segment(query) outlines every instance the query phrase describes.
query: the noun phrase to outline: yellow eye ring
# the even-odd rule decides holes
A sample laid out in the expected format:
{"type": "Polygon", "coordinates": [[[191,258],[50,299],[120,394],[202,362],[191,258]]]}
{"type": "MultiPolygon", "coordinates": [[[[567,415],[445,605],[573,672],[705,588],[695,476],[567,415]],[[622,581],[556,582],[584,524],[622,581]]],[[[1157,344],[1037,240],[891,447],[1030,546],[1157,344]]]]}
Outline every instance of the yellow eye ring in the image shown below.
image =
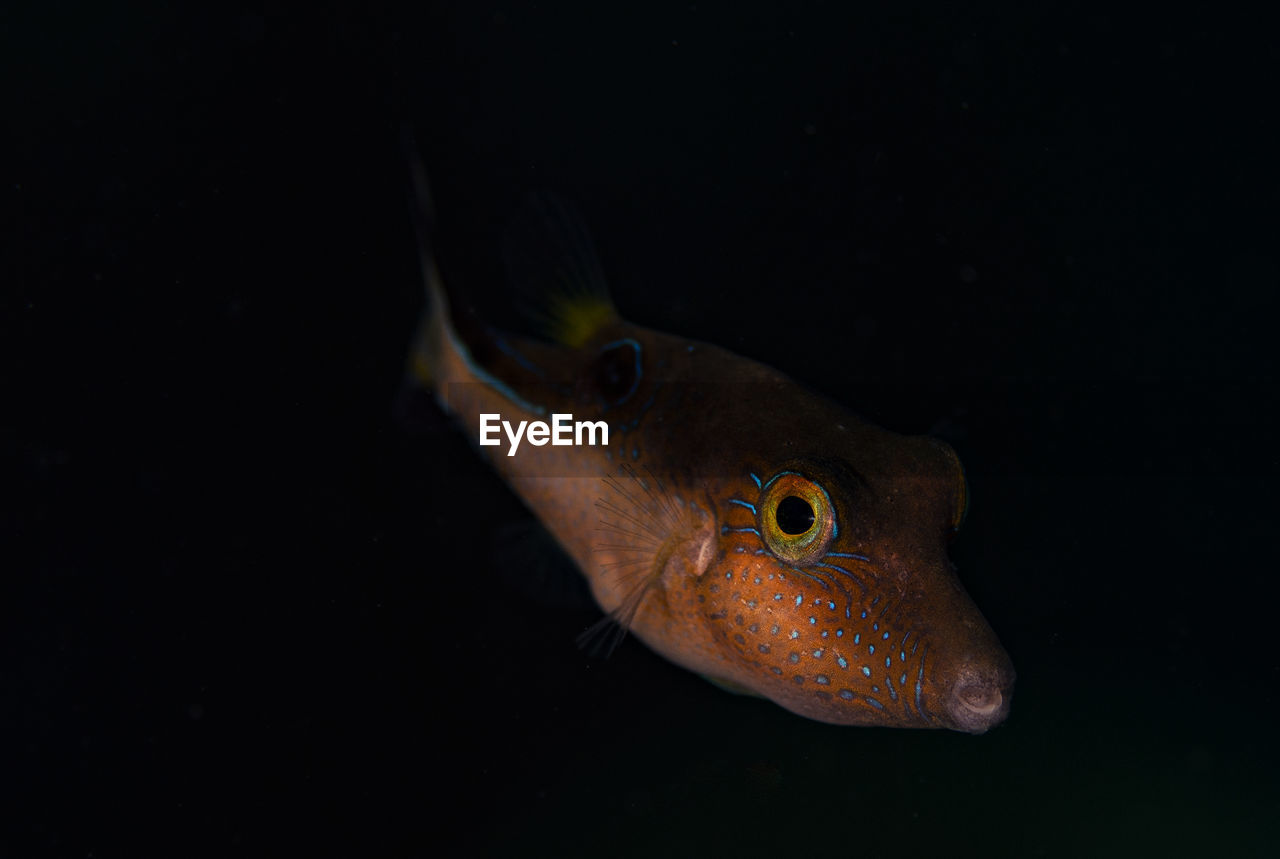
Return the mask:
{"type": "Polygon", "coordinates": [[[834,507],[828,494],[822,486],[796,472],[782,471],[763,484],[758,516],[759,530],[768,548],[780,559],[797,566],[807,565],[823,556],[838,532],[834,507]]]}

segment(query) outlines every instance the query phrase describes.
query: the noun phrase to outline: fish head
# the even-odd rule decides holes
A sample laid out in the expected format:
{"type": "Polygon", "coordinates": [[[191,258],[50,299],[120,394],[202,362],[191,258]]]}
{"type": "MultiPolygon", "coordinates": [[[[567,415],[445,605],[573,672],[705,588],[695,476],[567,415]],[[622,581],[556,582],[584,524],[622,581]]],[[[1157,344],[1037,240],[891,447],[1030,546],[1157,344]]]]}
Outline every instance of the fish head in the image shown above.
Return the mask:
{"type": "Polygon", "coordinates": [[[720,671],[706,671],[712,677],[749,690],[807,717],[835,724],[944,728],[980,734],[1007,718],[1015,675],[1012,663],[987,621],[962,586],[946,550],[964,518],[968,489],[958,457],[947,444],[928,437],[904,437],[868,426],[850,434],[842,450],[839,437],[825,439],[820,454],[793,456],[765,463],[709,489],[718,525],[718,552],[693,585],[698,610],[724,657],[720,671]]]}

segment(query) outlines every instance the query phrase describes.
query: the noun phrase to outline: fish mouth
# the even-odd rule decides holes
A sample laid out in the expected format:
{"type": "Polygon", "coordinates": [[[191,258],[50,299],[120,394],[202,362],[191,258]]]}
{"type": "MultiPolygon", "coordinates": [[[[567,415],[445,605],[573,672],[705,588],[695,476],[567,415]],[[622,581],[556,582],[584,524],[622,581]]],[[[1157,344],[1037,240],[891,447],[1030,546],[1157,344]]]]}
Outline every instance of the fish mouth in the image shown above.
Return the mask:
{"type": "Polygon", "coordinates": [[[1015,676],[1011,667],[1001,666],[980,667],[969,663],[961,668],[946,701],[946,709],[953,726],[958,730],[976,734],[981,734],[1004,721],[1009,713],[1015,676]]]}

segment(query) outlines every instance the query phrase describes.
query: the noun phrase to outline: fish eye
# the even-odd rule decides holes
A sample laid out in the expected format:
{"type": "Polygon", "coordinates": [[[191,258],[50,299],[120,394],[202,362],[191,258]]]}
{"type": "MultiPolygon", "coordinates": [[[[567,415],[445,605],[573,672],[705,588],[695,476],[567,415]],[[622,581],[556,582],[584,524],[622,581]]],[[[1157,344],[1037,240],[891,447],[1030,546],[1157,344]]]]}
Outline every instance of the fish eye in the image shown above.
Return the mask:
{"type": "Polygon", "coordinates": [[[781,500],[778,505],[776,513],[776,519],[778,526],[785,534],[794,536],[806,533],[813,527],[815,520],[813,509],[807,501],[795,495],[791,495],[781,500]]]}
{"type": "Polygon", "coordinates": [[[761,502],[758,507],[759,530],[768,548],[779,558],[794,565],[803,565],[815,561],[825,553],[837,533],[836,514],[828,493],[821,485],[796,472],[786,471],[777,474],[762,486],[761,502]]]}

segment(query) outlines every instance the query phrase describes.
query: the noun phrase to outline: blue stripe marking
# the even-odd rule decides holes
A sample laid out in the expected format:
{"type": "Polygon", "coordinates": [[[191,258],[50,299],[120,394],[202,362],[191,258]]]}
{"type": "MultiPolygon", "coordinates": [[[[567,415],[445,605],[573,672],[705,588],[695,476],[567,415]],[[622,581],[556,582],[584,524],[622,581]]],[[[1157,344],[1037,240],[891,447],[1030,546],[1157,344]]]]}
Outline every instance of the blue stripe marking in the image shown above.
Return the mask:
{"type": "Polygon", "coordinates": [[[604,345],[597,354],[602,354],[611,349],[626,345],[632,346],[634,354],[635,376],[631,387],[622,397],[614,401],[609,405],[614,406],[623,404],[632,396],[638,388],[642,377],[641,354],[642,349],[639,343],[631,338],[626,338],[604,345]]]}
{"type": "Polygon", "coordinates": [[[544,372],[505,340],[492,329],[486,326],[488,334],[493,338],[494,342],[502,352],[512,358],[522,367],[533,373],[541,379],[546,377],[544,372]]]}
{"type": "Polygon", "coordinates": [[[823,557],[831,557],[850,558],[870,563],[870,559],[866,556],[854,553],[830,552],[823,557]]]}
{"type": "Polygon", "coordinates": [[[882,704],[876,699],[869,696],[864,696],[864,700],[874,706],[878,709],[883,710],[884,708],[882,704]]]}
{"type": "Polygon", "coordinates": [[[918,712],[922,718],[927,718],[923,712],[922,703],[922,683],[925,660],[927,657],[928,647],[926,646],[922,656],[915,686],[915,704],[918,712]]]}
{"type": "Polygon", "coordinates": [[[756,484],[757,488],[761,488],[761,480],[757,475],[753,473],[749,473],[749,475],[756,484]]]}
{"type": "Polygon", "coordinates": [[[731,533],[752,533],[759,537],[760,533],[755,527],[742,527],[732,528],[728,526],[722,526],[721,532],[722,534],[731,533]]]}
{"type": "Polygon", "coordinates": [[[851,579],[861,588],[865,591],[867,587],[865,583],[862,579],[845,568],[835,565],[820,563],[815,563],[810,565],[815,568],[820,568],[832,570],[842,573],[851,579]]]}
{"type": "Polygon", "coordinates": [[[466,365],[476,376],[481,381],[489,386],[514,405],[538,415],[546,415],[546,408],[523,399],[512,389],[476,363],[465,345],[461,343],[451,327],[446,327],[446,333],[451,345],[466,365]]]}
{"type": "Polygon", "coordinates": [[[764,484],[762,488],[766,490],[778,479],[782,476],[789,475],[793,475],[802,477],[804,476],[792,471],[783,471],[777,473],[764,484]]]}
{"type": "Polygon", "coordinates": [[[729,503],[738,505],[749,509],[754,514],[758,512],[754,505],[742,500],[734,498],[729,499],[729,503]]]}
{"type": "Polygon", "coordinates": [[[831,586],[824,579],[820,578],[816,575],[796,567],[790,567],[793,571],[800,574],[822,586],[826,590],[830,590],[831,586]]]}

